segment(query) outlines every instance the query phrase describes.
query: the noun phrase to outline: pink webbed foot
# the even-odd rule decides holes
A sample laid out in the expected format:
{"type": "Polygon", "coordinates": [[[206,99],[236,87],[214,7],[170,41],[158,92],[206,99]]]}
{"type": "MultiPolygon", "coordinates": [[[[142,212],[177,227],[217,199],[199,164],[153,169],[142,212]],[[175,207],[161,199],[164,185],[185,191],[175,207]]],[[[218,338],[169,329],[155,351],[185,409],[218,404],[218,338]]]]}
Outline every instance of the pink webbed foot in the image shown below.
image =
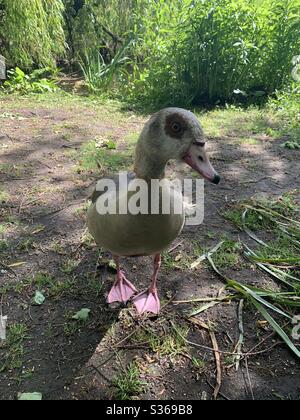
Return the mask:
{"type": "Polygon", "coordinates": [[[160,310],[160,301],[158,297],[158,295],[156,291],[151,291],[150,289],[144,292],[143,292],[136,296],[133,300],[133,302],[139,314],[144,314],[142,313],[149,312],[155,314],[159,314],[160,310]]]}
{"type": "Polygon", "coordinates": [[[116,302],[120,302],[127,303],[134,294],[137,293],[137,290],[133,284],[126,279],[125,274],[121,271],[117,274],[117,279],[114,284],[108,296],[107,302],[110,304],[116,302]]]}

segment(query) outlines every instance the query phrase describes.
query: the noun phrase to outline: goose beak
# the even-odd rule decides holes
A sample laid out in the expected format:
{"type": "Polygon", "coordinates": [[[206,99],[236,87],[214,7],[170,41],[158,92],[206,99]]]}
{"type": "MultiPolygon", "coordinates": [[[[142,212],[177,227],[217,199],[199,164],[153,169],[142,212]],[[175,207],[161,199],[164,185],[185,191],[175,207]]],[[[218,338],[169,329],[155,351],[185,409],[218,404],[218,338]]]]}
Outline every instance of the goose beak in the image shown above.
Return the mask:
{"type": "Polygon", "coordinates": [[[190,148],[187,154],[183,158],[184,162],[197,172],[204,178],[215,184],[219,184],[221,180],[220,176],[213,167],[209,159],[205,149],[205,143],[195,142],[190,148]]]}

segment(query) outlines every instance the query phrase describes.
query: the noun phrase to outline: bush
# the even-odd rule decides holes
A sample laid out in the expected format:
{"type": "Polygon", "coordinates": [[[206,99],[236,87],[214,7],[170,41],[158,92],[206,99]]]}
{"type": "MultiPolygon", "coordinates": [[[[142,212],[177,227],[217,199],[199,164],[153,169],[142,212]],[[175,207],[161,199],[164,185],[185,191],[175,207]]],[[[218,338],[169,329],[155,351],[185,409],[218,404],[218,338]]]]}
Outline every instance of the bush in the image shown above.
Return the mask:
{"type": "Polygon", "coordinates": [[[129,57],[125,56],[125,54],[131,43],[130,41],[121,48],[119,50],[115,56],[109,63],[105,63],[104,59],[99,51],[86,51],[84,58],[80,60],[80,66],[85,78],[89,91],[95,94],[100,94],[104,93],[109,89],[113,90],[114,82],[119,81],[123,76],[127,77],[127,74],[125,66],[129,61],[129,57]]]}
{"type": "Polygon", "coordinates": [[[21,95],[32,93],[46,93],[53,92],[57,90],[56,80],[42,77],[52,71],[50,68],[41,69],[33,71],[30,75],[25,74],[19,67],[8,71],[8,80],[4,82],[4,84],[1,90],[8,94],[17,93],[21,95]]]}
{"type": "Polygon", "coordinates": [[[56,60],[65,54],[65,42],[63,14],[64,8],[62,0],[0,0],[0,46],[2,55],[6,57],[8,66],[12,67],[17,65],[27,70],[34,67],[45,66],[52,66],[56,65],[56,60]]]}
{"type": "Polygon", "coordinates": [[[200,0],[194,3],[187,0],[177,0],[173,2],[167,2],[160,0],[149,0],[149,6],[144,12],[143,17],[139,16],[140,22],[136,32],[140,62],[136,61],[136,68],[130,81],[127,93],[132,101],[155,108],[170,105],[186,106],[238,100],[244,101],[251,98],[252,102],[283,87],[290,76],[292,58],[300,49],[300,35],[299,0],[250,2],[245,0],[200,0]]]}
{"type": "Polygon", "coordinates": [[[288,140],[282,145],[290,149],[300,149],[300,84],[294,84],[288,88],[281,92],[277,92],[276,98],[270,100],[268,106],[276,112],[281,122],[280,130],[282,135],[288,137],[288,140]]]}

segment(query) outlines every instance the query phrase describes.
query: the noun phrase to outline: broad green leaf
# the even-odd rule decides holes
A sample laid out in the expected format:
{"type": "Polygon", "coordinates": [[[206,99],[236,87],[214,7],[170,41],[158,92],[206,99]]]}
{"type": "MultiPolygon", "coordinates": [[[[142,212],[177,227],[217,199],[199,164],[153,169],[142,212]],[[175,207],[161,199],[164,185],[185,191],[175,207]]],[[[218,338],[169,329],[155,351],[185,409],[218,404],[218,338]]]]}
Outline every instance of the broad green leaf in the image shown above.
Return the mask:
{"type": "Polygon", "coordinates": [[[90,315],[91,310],[86,308],[83,308],[72,317],[75,320],[83,321],[87,321],[90,315]]]}
{"type": "Polygon", "coordinates": [[[109,140],[106,145],[108,146],[106,147],[110,150],[116,150],[117,146],[117,145],[114,141],[110,140],[109,140]]]}
{"type": "Polygon", "coordinates": [[[35,392],[33,393],[20,393],[18,396],[18,400],[21,401],[41,401],[43,397],[41,393],[35,392]]]}
{"type": "Polygon", "coordinates": [[[41,292],[37,291],[35,295],[33,300],[36,305],[42,305],[45,301],[45,297],[41,292]]]}
{"type": "Polygon", "coordinates": [[[203,305],[195,310],[189,314],[189,317],[192,317],[204,312],[208,309],[213,307],[221,303],[220,301],[215,301],[208,303],[204,305],[203,305]]]}
{"type": "Polygon", "coordinates": [[[284,331],[279,325],[272,317],[263,306],[254,299],[252,298],[251,300],[253,304],[262,315],[268,322],[271,326],[284,341],[288,346],[296,355],[299,359],[300,357],[300,352],[295,346],[287,335],[284,331]]]}

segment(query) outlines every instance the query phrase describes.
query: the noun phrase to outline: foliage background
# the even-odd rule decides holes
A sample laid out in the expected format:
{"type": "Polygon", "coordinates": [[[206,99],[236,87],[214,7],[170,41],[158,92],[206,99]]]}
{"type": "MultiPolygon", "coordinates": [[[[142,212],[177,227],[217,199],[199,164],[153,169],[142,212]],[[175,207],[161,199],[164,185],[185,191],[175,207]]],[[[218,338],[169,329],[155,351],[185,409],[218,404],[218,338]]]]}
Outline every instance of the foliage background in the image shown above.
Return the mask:
{"type": "Polygon", "coordinates": [[[112,95],[140,107],[155,108],[171,105],[183,106],[214,105],[228,102],[262,103],[269,96],[291,84],[292,58],[300,53],[300,0],[167,0],[30,0],[0,0],[0,52],[7,58],[9,66],[18,66],[28,71],[38,67],[58,65],[68,70],[82,70],[93,93],[112,95]]]}

